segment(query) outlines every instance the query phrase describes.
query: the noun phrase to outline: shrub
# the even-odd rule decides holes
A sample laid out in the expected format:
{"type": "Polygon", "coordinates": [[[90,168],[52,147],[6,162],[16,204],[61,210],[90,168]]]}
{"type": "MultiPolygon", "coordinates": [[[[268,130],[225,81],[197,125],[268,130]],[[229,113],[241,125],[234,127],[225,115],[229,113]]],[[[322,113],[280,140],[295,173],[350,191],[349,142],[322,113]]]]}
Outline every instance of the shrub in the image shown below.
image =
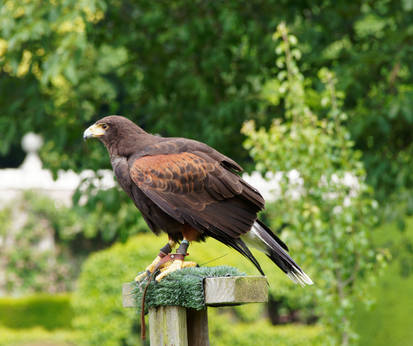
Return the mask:
{"type": "Polygon", "coordinates": [[[0,246],[0,262],[5,275],[0,284],[0,289],[7,294],[31,294],[45,292],[52,294],[73,290],[73,284],[76,273],[72,264],[75,260],[68,250],[67,244],[59,241],[59,227],[57,221],[68,230],[70,225],[65,221],[70,215],[73,219],[73,213],[69,208],[61,206],[50,198],[35,191],[26,191],[21,196],[10,201],[10,206],[0,210],[0,236],[4,240],[0,246]]]}
{"type": "Polygon", "coordinates": [[[60,328],[70,328],[73,317],[73,312],[70,300],[70,295],[65,294],[59,295],[36,295],[20,298],[0,298],[0,325],[11,328],[26,328],[39,326],[49,330],[60,328]]]}
{"type": "Polygon", "coordinates": [[[371,241],[371,233],[377,221],[377,202],[373,200],[371,188],[365,183],[366,176],[361,159],[361,153],[357,151],[344,124],[348,116],[342,111],[344,94],[336,89],[337,79],[333,73],[324,68],[319,71],[320,84],[318,88],[310,84],[300,70],[298,61],[301,55],[296,37],[290,34],[285,24],[279,24],[273,38],[277,41],[276,75],[265,84],[262,96],[269,107],[273,107],[274,111],[283,115],[281,119],[277,118],[268,129],[257,128],[252,120],[243,126],[243,132],[247,137],[245,144],[257,164],[256,168],[267,176],[273,176],[278,178],[277,197],[271,208],[269,216],[274,224],[288,223],[283,235],[289,245],[300,252],[297,258],[313,278],[316,289],[299,291],[316,305],[318,315],[333,343],[350,344],[357,336],[351,322],[358,305],[369,303],[369,292],[385,259],[385,253],[376,249],[371,241]]]}
{"type": "Polygon", "coordinates": [[[273,326],[267,321],[263,319],[248,323],[233,323],[229,314],[220,315],[216,313],[216,309],[209,309],[209,321],[210,341],[212,345],[262,346],[277,345],[279,346],[326,345],[322,336],[322,328],[318,326],[295,325],[273,326]]]}

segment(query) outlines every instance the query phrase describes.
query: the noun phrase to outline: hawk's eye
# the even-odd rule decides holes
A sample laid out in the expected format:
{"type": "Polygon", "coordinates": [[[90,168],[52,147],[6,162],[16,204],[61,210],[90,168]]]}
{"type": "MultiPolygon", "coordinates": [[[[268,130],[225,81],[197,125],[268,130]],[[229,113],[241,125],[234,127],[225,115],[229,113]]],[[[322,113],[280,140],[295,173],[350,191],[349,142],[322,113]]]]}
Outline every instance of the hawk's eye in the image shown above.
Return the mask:
{"type": "Polygon", "coordinates": [[[103,129],[107,129],[108,127],[108,125],[107,124],[103,124],[102,127],[103,129]]]}

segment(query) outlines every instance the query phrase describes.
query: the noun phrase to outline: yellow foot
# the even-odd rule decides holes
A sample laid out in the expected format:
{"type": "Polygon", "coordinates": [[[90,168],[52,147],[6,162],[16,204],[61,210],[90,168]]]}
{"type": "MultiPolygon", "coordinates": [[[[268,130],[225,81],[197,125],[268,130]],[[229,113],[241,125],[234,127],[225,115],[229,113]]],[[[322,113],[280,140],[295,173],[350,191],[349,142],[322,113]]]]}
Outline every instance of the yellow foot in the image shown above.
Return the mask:
{"type": "Polygon", "coordinates": [[[161,269],[161,273],[156,277],[156,281],[158,282],[171,273],[177,270],[188,267],[193,267],[197,266],[197,263],[189,261],[177,260],[173,260],[175,261],[171,261],[164,264],[161,269]]]}
{"type": "Polygon", "coordinates": [[[152,274],[160,260],[161,260],[161,257],[157,256],[153,262],[146,268],[144,272],[136,276],[135,280],[136,282],[140,282],[144,280],[148,275],[152,274]]]}

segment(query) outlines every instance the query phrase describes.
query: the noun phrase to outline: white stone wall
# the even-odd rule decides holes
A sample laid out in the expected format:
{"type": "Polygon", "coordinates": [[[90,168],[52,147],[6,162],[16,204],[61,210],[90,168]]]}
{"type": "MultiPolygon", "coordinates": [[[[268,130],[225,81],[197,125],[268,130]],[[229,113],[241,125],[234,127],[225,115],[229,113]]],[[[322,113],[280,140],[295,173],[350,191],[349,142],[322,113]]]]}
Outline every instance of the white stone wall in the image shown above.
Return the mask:
{"type": "MultiPolygon", "coordinates": [[[[43,142],[41,137],[32,133],[28,133],[23,137],[22,146],[27,154],[25,159],[21,166],[16,169],[12,168],[0,170],[0,208],[7,206],[12,201],[20,196],[23,191],[28,190],[33,190],[38,191],[69,206],[71,203],[72,196],[75,190],[83,179],[95,177],[95,173],[91,170],[84,171],[80,174],[70,171],[58,171],[58,178],[54,180],[50,171],[42,168],[42,163],[37,153],[43,142]]],[[[111,170],[102,170],[97,173],[104,178],[96,182],[101,188],[106,189],[114,186],[115,182],[113,178],[113,174],[111,170]]]]}

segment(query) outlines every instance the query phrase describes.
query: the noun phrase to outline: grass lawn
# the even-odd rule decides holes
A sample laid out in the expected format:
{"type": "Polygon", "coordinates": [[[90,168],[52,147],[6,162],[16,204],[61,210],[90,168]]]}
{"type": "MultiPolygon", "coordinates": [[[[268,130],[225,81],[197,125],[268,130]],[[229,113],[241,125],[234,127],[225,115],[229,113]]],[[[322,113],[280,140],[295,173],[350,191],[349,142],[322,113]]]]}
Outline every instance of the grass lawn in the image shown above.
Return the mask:
{"type": "Polygon", "coordinates": [[[378,281],[372,292],[376,300],[376,304],[368,311],[365,309],[360,308],[355,321],[360,338],[359,344],[365,346],[373,345],[378,346],[386,345],[409,346],[413,345],[413,252],[412,248],[413,240],[413,218],[406,219],[406,227],[404,232],[400,232],[394,224],[385,225],[376,231],[374,237],[375,242],[380,246],[390,246],[393,259],[387,268],[384,274],[378,281]]]}
{"type": "Polygon", "coordinates": [[[22,329],[13,329],[0,326],[0,346],[74,346],[78,344],[78,334],[72,330],[57,330],[49,331],[41,327],[28,328],[22,329]]]}

